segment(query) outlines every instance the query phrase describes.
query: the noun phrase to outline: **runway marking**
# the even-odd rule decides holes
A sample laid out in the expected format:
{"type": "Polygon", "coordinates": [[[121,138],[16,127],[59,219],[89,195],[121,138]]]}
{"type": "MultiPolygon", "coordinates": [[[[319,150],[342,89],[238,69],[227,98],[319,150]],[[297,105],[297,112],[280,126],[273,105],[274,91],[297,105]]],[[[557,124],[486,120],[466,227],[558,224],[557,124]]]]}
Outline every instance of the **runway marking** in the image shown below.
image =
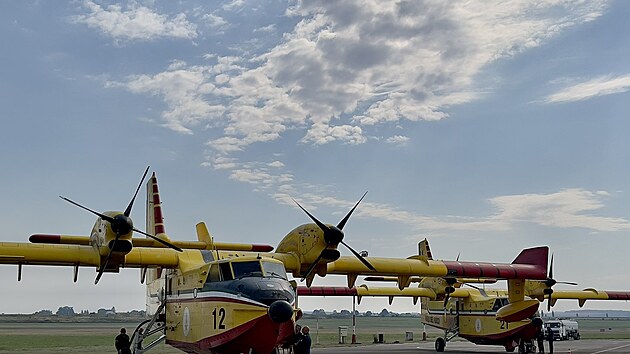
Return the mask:
{"type": "Polygon", "coordinates": [[[603,350],[591,353],[592,354],[598,354],[607,352],[619,349],[630,346],[630,344],[625,344],[627,345],[624,345],[613,348],[603,350]]]}

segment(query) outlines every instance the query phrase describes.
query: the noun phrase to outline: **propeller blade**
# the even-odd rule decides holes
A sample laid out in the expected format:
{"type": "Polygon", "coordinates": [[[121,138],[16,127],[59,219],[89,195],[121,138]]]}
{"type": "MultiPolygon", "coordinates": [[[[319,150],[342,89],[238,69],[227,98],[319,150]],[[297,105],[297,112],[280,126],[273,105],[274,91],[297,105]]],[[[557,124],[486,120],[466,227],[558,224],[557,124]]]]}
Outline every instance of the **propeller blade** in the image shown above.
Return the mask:
{"type": "Polygon", "coordinates": [[[136,228],[131,229],[136,232],[144,235],[151,238],[156,241],[160,242],[166,246],[171,248],[179,252],[183,252],[183,250],[177,246],[176,246],[172,244],[153,235],[147,233],[136,228]]]}
{"type": "Polygon", "coordinates": [[[95,280],[95,285],[97,285],[100,280],[109,261],[115,248],[117,242],[120,236],[118,233],[117,235],[113,242],[109,252],[104,262],[99,269],[97,276],[95,280]]]}
{"type": "Polygon", "coordinates": [[[579,284],[574,282],[559,281],[558,280],[557,284],[563,284],[576,286],[579,284]]]}
{"type": "Polygon", "coordinates": [[[324,224],[316,218],[304,208],[294,199],[293,200],[294,202],[319,226],[321,230],[325,232],[330,229],[329,228],[328,226],[324,224]]]}
{"type": "Polygon", "coordinates": [[[316,259],[309,267],[303,276],[301,280],[302,281],[304,281],[311,273],[315,268],[323,256],[323,249],[322,251],[318,257],[316,259]]]}
{"type": "Polygon", "coordinates": [[[376,269],[362,256],[351,247],[342,240],[341,243],[342,244],[350,250],[366,267],[373,271],[376,271],[376,269]]]}
{"type": "Polygon", "coordinates": [[[551,303],[551,295],[550,293],[548,297],[547,301],[548,299],[547,307],[547,311],[550,312],[551,310],[551,306],[552,308],[551,303]]]}
{"type": "Polygon", "coordinates": [[[446,311],[446,307],[448,302],[450,298],[450,294],[446,294],[443,306],[446,311]]]}
{"type": "Polygon", "coordinates": [[[111,223],[114,222],[114,218],[111,217],[95,211],[90,209],[71,200],[62,196],[58,196],[62,199],[72,204],[90,212],[111,223]]]}
{"type": "Polygon", "coordinates": [[[140,182],[140,183],[137,188],[132,199],[126,209],[124,213],[124,215],[128,217],[130,214],[137,195],[149,170],[150,166],[147,166],[147,167],[140,182]]]}
{"type": "Polygon", "coordinates": [[[348,213],[339,223],[337,226],[340,230],[343,230],[343,228],[351,215],[357,207],[359,204],[364,198],[368,192],[366,191],[362,197],[360,199],[348,213]]]}

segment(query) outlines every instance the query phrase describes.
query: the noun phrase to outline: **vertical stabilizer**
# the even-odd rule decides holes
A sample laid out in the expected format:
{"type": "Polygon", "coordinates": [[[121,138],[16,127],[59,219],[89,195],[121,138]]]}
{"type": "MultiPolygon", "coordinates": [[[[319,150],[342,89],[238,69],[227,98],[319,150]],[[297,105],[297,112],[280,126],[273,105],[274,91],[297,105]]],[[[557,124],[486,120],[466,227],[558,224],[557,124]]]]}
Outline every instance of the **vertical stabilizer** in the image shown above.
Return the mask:
{"type": "MultiPolygon", "coordinates": [[[[165,237],[165,231],[157,180],[155,173],[153,173],[147,184],[146,215],[146,232],[154,235],[158,237],[165,237]]],[[[155,314],[164,298],[165,282],[163,275],[162,269],[151,268],[146,270],[146,274],[145,281],[147,286],[146,297],[146,307],[147,317],[155,314]]],[[[141,268],[141,280],[143,271],[141,268]]]]}
{"type": "Polygon", "coordinates": [[[196,226],[196,230],[198,239],[201,242],[203,242],[210,247],[206,248],[208,249],[214,249],[213,238],[211,234],[209,232],[205,223],[203,222],[199,222],[196,226]]]}
{"type": "Polygon", "coordinates": [[[156,176],[154,172],[147,183],[147,194],[146,217],[146,232],[150,233],[157,236],[160,234],[164,234],[165,232],[161,203],[156,176]]]}
{"type": "Polygon", "coordinates": [[[427,239],[425,237],[425,239],[419,242],[418,245],[418,255],[421,259],[428,260],[433,260],[432,255],[429,244],[427,239]]]}

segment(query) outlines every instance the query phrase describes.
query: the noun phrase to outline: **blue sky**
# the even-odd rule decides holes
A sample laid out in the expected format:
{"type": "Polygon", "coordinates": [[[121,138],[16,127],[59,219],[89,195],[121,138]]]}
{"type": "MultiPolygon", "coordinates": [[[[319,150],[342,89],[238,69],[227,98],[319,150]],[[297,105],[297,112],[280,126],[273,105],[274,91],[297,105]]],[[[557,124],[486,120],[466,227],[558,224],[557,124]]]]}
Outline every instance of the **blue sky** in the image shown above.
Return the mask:
{"type": "MultiPolygon", "coordinates": [[[[309,220],[290,200],[296,198],[323,221],[336,224],[366,190],[369,194],[346,227],[346,242],[375,256],[406,257],[417,252],[417,242],[427,236],[436,258],[510,262],[522,248],[548,244],[555,255],[555,278],[602,289],[630,289],[629,261],[630,201],[628,94],[630,87],[628,3],[623,1],[345,2],[270,1],[265,3],[237,0],[210,4],[200,1],[69,2],[64,5],[34,1],[0,2],[0,89],[0,145],[3,241],[26,241],[30,233],[88,234],[95,218],[57,198],[62,195],[99,210],[124,210],[146,165],[158,174],[169,236],[177,240],[195,239],[194,224],[204,219],[217,240],[277,244],[286,233],[309,220]]],[[[0,277],[6,281],[0,312],[29,312],[71,304],[76,310],[115,306],[120,309],[143,308],[144,297],[137,270],[125,270],[118,277],[107,273],[96,287],[93,270],[82,269],[79,284],[72,283],[72,269],[25,268],[23,282],[16,283],[16,266],[1,266],[0,277]]],[[[589,308],[630,308],[626,303],[588,303],[589,308]]],[[[384,308],[386,300],[365,301],[358,310],[384,308]]],[[[397,300],[391,310],[414,311],[410,300],[397,300]]],[[[140,226],[145,215],[140,203],[132,215],[140,226]]],[[[344,284],[344,278],[329,277],[315,284],[344,284]]],[[[300,302],[306,310],[319,307],[321,299],[300,302]]],[[[325,303],[332,309],[350,302],[329,300],[325,303]]],[[[577,308],[575,303],[563,302],[556,309],[577,308]]]]}

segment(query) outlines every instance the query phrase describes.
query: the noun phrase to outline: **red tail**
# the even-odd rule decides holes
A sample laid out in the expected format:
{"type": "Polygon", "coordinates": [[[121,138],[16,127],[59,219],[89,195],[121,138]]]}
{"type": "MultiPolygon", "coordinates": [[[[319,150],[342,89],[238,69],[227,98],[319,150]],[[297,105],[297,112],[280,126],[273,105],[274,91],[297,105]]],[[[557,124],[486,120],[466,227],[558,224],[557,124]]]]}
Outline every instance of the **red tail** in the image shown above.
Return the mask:
{"type": "Polygon", "coordinates": [[[147,190],[146,231],[155,235],[165,233],[163,218],[157,180],[155,173],[153,173],[147,184],[147,190]]]}
{"type": "Polygon", "coordinates": [[[512,264],[525,264],[537,266],[546,271],[547,267],[549,248],[546,246],[542,246],[538,247],[525,249],[515,258],[512,264]]]}

